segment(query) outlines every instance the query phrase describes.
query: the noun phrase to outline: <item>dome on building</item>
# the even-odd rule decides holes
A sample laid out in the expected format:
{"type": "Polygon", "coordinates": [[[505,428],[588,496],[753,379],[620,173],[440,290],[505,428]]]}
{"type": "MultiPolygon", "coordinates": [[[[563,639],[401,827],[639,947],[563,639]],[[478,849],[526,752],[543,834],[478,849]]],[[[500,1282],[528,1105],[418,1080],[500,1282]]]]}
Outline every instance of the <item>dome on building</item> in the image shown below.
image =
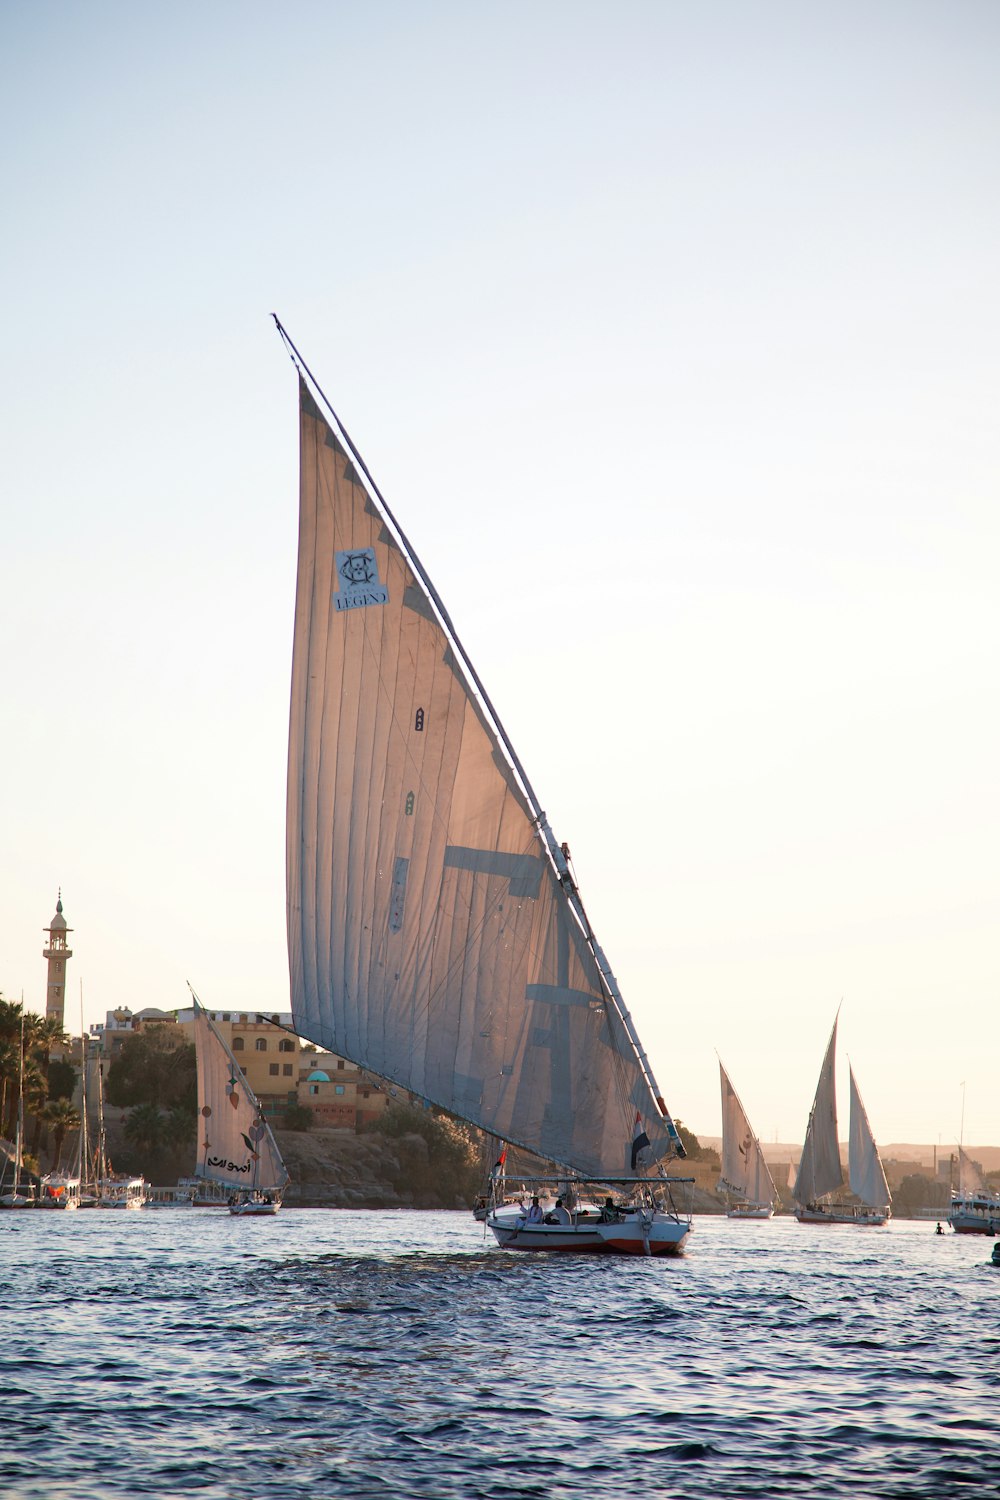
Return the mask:
{"type": "Polygon", "coordinates": [[[329,1074],[322,1070],[317,1069],[308,1075],[307,1082],[330,1082],[329,1074]]]}

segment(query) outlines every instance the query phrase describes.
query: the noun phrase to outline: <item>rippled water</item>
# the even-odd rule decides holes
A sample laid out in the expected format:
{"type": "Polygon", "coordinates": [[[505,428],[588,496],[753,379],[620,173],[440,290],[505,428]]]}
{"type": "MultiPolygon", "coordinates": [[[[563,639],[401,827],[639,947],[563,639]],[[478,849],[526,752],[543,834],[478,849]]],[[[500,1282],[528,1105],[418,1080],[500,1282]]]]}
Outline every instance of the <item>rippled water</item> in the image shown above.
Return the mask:
{"type": "Polygon", "coordinates": [[[465,1213],[285,1211],[274,1220],[234,1220],[223,1211],[0,1215],[0,1274],[3,1290],[0,1490],[5,1496],[71,1500],[142,1495],[223,1497],[420,1496],[468,1500],[633,1494],[734,1497],[771,1495],[945,1497],[996,1493],[1000,1434],[1000,1270],[989,1265],[990,1239],[934,1235],[933,1225],[896,1223],[886,1229],[806,1228],[786,1219],[760,1224],[698,1218],[684,1259],[529,1258],[499,1251],[465,1213]]]}

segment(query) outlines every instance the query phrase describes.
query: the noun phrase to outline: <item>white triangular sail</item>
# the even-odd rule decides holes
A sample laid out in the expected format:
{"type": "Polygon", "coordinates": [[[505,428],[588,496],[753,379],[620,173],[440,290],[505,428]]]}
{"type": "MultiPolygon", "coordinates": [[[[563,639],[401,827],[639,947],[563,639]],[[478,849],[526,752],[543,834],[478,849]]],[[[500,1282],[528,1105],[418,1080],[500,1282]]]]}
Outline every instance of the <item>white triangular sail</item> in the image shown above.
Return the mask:
{"type": "Polygon", "coordinates": [[[764,1159],[759,1141],[753,1131],[743,1106],[723,1066],[720,1061],[723,1138],[721,1177],[722,1185],[743,1202],[759,1206],[774,1204],[777,1194],[772,1177],[764,1159]]]}
{"type": "Polygon", "coordinates": [[[796,1201],[804,1206],[837,1190],[844,1182],[839,1150],[835,1087],[835,1056],[837,1025],[835,1021],[822,1067],[808,1124],[797,1176],[792,1193],[796,1201]]]}
{"type": "Polygon", "coordinates": [[[677,1132],[662,1105],[606,961],[581,918],[582,907],[564,857],[502,743],[497,724],[473,684],[452,628],[412,551],[376,505],[356,465],[301,384],[300,528],[289,742],[287,833],[288,936],[293,1020],[298,1032],[494,1134],[562,1164],[593,1174],[627,1171],[636,1110],[646,1126],[650,1163],[677,1152],[677,1132]]]}
{"type": "Polygon", "coordinates": [[[887,1208],[892,1202],[878,1150],[851,1066],[850,1073],[849,1183],[852,1192],[869,1208],[887,1208]]]}
{"type": "Polygon", "coordinates": [[[194,1000],[194,1029],[197,1061],[199,1149],[194,1175],[240,1189],[280,1192],[288,1182],[288,1175],[272,1134],[255,1097],[232,1052],[200,1003],[194,1000]]]}

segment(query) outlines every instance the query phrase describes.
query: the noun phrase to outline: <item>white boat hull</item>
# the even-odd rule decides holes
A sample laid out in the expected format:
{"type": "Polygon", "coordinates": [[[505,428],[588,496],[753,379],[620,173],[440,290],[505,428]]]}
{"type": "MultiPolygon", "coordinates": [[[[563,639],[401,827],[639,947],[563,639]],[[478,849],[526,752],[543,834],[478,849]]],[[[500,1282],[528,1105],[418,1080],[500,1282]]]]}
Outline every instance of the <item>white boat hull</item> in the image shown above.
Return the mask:
{"type": "Polygon", "coordinates": [[[588,1218],[568,1225],[525,1222],[522,1218],[505,1215],[489,1214],[486,1222],[501,1248],[514,1251],[603,1254],[622,1254],[658,1256],[679,1254],[691,1227],[688,1223],[663,1214],[626,1214],[620,1221],[604,1223],[588,1218]]]}
{"type": "Polygon", "coordinates": [[[268,1203],[252,1202],[248,1203],[237,1203],[229,1205],[230,1215],[242,1217],[251,1217],[274,1216],[279,1210],[281,1204],[276,1202],[268,1203]]]}
{"type": "Polygon", "coordinates": [[[813,1225],[839,1224],[866,1227],[877,1227],[885,1225],[890,1217],[887,1212],[871,1209],[861,1209],[854,1211],[847,1209],[837,1209],[803,1208],[795,1210],[795,1216],[799,1223],[813,1225]]]}
{"type": "Polygon", "coordinates": [[[767,1220],[773,1216],[773,1205],[745,1204],[733,1204],[726,1209],[726,1218],[740,1220],[767,1220]]]}
{"type": "Polygon", "coordinates": [[[989,1235],[1000,1234],[1000,1201],[978,1200],[973,1199],[960,1203],[953,1203],[948,1222],[954,1232],[962,1234],[980,1234],[989,1235]]]}

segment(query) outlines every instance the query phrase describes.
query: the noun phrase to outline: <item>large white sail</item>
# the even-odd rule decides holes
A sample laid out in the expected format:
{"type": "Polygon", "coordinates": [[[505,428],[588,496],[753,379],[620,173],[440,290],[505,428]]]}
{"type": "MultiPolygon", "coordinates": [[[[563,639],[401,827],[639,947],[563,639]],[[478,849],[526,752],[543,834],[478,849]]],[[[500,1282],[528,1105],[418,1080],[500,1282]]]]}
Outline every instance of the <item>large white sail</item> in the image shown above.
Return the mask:
{"type": "Polygon", "coordinates": [[[853,1071],[850,1066],[849,1184],[852,1192],[869,1208],[887,1208],[892,1201],[878,1151],[853,1071]]]}
{"type": "Polygon", "coordinates": [[[721,1175],[723,1186],[743,1201],[755,1205],[773,1204],[777,1196],[776,1188],[763,1156],[759,1141],[753,1131],[743,1106],[723,1066],[720,1061],[722,1107],[723,1142],[721,1175]]]}
{"type": "Polygon", "coordinates": [[[798,1203],[806,1205],[840,1188],[844,1181],[839,1151],[835,1087],[835,1056],[837,1025],[835,1021],[822,1067],[808,1124],[797,1176],[792,1193],[798,1203]]]}
{"type": "Polygon", "coordinates": [[[501,742],[497,725],[461,663],[457,639],[417,560],[376,504],[350,456],[302,383],[300,407],[300,526],[289,745],[287,836],[288,937],[293,1015],[298,1032],[493,1133],[559,1163],[593,1174],[628,1171],[636,1111],[649,1139],[648,1164],[678,1151],[677,1131],[657,1099],[629,1019],[613,998],[614,980],[588,929],[565,859],[501,742]]]}
{"type": "Polygon", "coordinates": [[[200,1003],[194,1000],[194,1028],[197,1062],[198,1098],[198,1152],[195,1175],[240,1189],[281,1192],[289,1178],[268,1123],[232,1052],[200,1003]]]}

